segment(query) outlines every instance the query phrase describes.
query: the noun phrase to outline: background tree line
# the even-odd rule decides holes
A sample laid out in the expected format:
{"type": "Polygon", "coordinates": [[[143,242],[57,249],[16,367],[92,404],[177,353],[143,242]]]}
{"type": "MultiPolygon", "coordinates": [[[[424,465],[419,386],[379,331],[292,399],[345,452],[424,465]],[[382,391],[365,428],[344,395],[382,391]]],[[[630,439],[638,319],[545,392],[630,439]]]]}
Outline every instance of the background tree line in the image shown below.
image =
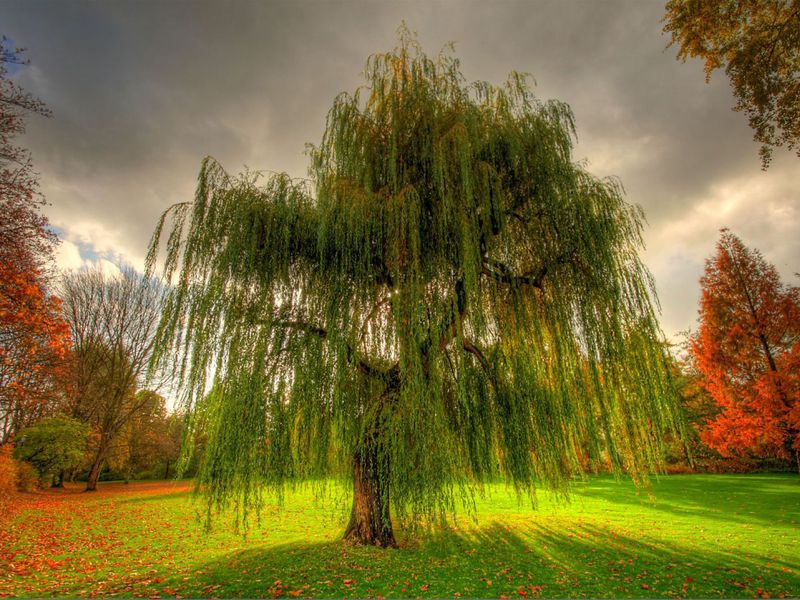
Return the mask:
{"type": "Polygon", "coordinates": [[[94,490],[103,472],[109,477],[125,479],[170,477],[174,474],[184,430],[183,414],[168,411],[166,399],[156,391],[163,387],[164,379],[147,372],[163,294],[158,284],[126,269],[119,276],[108,276],[95,269],[61,274],[55,285],[60,297],[61,317],[68,328],[70,344],[57,370],[50,374],[53,394],[46,399],[38,399],[35,419],[7,419],[7,446],[13,441],[15,457],[33,467],[35,478],[58,487],[66,480],[85,479],[87,490],[94,490]]]}
{"type": "Polygon", "coordinates": [[[53,250],[58,240],[42,211],[45,202],[38,190],[38,181],[29,152],[16,144],[16,138],[25,131],[26,117],[51,115],[44,103],[19,87],[9,76],[9,68],[25,66],[24,49],[11,47],[4,37],[0,46],[0,443],[6,487],[13,484],[13,468],[27,483],[40,480],[60,486],[65,477],[87,479],[87,489],[94,489],[103,469],[110,469],[118,477],[169,476],[174,472],[183,430],[183,416],[168,412],[165,399],[157,393],[165,381],[146,372],[164,293],[158,284],[127,269],[115,278],[96,270],[59,274],[53,264],[53,250]],[[20,462],[12,464],[12,445],[20,462]]]}

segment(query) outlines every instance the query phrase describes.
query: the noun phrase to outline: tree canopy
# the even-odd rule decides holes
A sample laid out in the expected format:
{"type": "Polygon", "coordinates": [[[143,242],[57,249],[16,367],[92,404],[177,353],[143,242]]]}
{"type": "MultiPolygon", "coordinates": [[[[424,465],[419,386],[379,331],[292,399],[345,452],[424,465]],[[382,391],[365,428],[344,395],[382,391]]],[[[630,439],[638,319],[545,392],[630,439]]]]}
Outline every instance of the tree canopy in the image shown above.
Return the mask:
{"type": "Polygon", "coordinates": [[[79,466],[84,460],[89,432],[89,427],[84,423],[63,415],[57,415],[42,420],[21,430],[16,440],[15,457],[27,461],[33,465],[40,477],[52,477],[55,483],[60,483],[60,472],[79,466]]]}
{"type": "Polygon", "coordinates": [[[503,477],[520,491],[531,492],[537,483],[564,490],[585,457],[607,457],[614,468],[640,478],[659,462],[662,431],[675,428],[678,420],[654,311],[652,278],[640,260],[642,212],[624,201],[618,181],[596,178],[570,159],[575,133],[573,115],[565,103],[536,99],[525,75],[513,73],[503,86],[466,82],[451,51],[428,58],[413,37],[403,31],[398,48],[368,58],[365,86],[335,98],[320,145],[310,148],[309,180],[249,172],[233,177],[211,158],[204,159],[194,202],[173,206],[158,223],[148,259],[152,269],[169,219],[164,275],[175,283],[166,303],[156,342],[156,362],[173,366],[188,403],[209,423],[208,448],[198,481],[215,504],[234,499],[244,509],[257,503],[262,485],[279,488],[286,481],[328,477],[355,478],[354,512],[348,531],[358,542],[393,543],[390,535],[373,539],[356,525],[360,494],[373,495],[385,532],[389,497],[398,516],[440,515],[489,479],[503,477]]]}
{"type": "Polygon", "coordinates": [[[672,34],[672,43],[679,45],[678,58],[697,57],[704,60],[707,81],[715,69],[725,68],[737,101],[735,109],[746,114],[755,139],[762,144],[760,152],[764,169],[769,165],[774,148],[786,145],[800,156],[800,0],[671,0],[666,4],[665,31],[672,34]]]}
{"type": "Polygon", "coordinates": [[[181,447],[181,424],[180,415],[167,413],[166,398],[150,390],[138,390],[134,399],[140,408],[130,416],[109,453],[108,463],[111,468],[122,473],[126,481],[144,476],[168,478],[170,466],[177,461],[181,447]]]}

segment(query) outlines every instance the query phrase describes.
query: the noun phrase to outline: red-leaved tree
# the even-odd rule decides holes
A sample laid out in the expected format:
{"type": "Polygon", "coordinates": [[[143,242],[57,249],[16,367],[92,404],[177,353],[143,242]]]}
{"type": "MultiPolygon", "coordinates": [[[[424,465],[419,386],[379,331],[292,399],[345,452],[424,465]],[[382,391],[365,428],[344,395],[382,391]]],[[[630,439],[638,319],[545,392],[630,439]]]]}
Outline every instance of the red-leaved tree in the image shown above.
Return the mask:
{"type": "Polygon", "coordinates": [[[768,263],[759,251],[747,248],[737,236],[724,228],[713,257],[706,262],[705,273],[701,280],[700,329],[690,340],[690,351],[706,388],[721,410],[702,433],[704,441],[723,455],[748,454],[752,456],[788,458],[794,455],[800,470],[800,288],[783,284],[774,266],[768,263]]]}
{"type": "Polygon", "coordinates": [[[12,438],[15,432],[52,411],[63,393],[66,354],[70,346],[68,326],[61,316],[60,302],[48,292],[52,250],[57,240],[42,212],[44,200],[38,190],[38,179],[28,150],[15,144],[15,139],[24,132],[26,117],[36,114],[46,116],[50,113],[42,102],[24,90],[10,78],[10,68],[19,68],[27,62],[21,58],[23,50],[9,46],[6,37],[0,40],[0,445],[12,438]]]}
{"type": "Polygon", "coordinates": [[[6,443],[20,429],[51,413],[60,402],[65,392],[64,383],[67,379],[67,359],[71,344],[68,325],[62,317],[60,299],[47,294],[41,271],[33,266],[20,269],[19,261],[0,261],[0,444],[6,443]]]}

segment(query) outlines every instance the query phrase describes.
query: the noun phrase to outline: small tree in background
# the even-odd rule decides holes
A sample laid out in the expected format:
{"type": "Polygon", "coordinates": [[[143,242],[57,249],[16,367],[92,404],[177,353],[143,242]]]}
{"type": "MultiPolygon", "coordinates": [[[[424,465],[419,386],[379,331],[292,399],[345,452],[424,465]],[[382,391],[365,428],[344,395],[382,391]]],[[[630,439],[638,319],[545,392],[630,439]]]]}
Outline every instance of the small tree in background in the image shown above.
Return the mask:
{"type": "Polygon", "coordinates": [[[147,407],[150,400],[147,395],[137,395],[138,387],[148,382],[158,386],[158,380],[148,376],[147,372],[163,298],[163,290],[158,283],[138,275],[131,269],[124,269],[119,277],[110,277],[97,270],[68,273],[63,276],[61,287],[65,318],[69,324],[73,345],[72,398],[70,414],[92,425],[98,435],[87,483],[87,491],[95,490],[101,470],[129,423],[147,407]]]}
{"type": "Polygon", "coordinates": [[[181,452],[182,442],[185,429],[184,422],[184,416],[179,413],[171,412],[166,417],[162,433],[157,438],[159,466],[163,466],[163,472],[154,475],[168,479],[174,474],[179,472],[177,467],[181,452]]]}
{"type": "Polygon", "coordinates": [[[54,487],[61,486],[63,482],[63,473],[78,466],[84,462],[89,431],[88,425],[75,419],[60,415],[44,419],[35,424],[20,431],[15,441],[14,454],[16,458],[27,462],[34,466],[42,479],[51,478],[54,487]]]}
{"type": "Polygon", "coordinates": [[[123,474],[126,480],[143,477],[168,477],[170,467],[176,462],[180,449],[180,429],[175,427],[176,423],[175,416],[168,413],[166,409],[166,400],[160,395],[150,390],[139,390],[136,395],[136,401],[141,404],[141,409],[134,414],[123,429],[109,457],[109,466],[123,474]]]}
{"type": "MultiPolygon", "coordinates": [[[[532,492],[536,482],[563,490],[581,466],[583,447],[594,458],[607,453],[612,467],[640,480],[661,461],[661,434],[674,426],[676,415],[660,334],[653,311],[651,277],[639,260],[641,211],[623,202],[617,182],[597,179],[571,160],[573,117],[566,104],[536,100],[522,75],[513,74],[505,86],[465,83],[457,60],[445,52],[432,61],[405,32],[396,50],[371,57],[366,68],[367,87],[335,99],[320,146],[313,149],[309,185],[293,182],[287,175],[232,177],[211,159],[204,161],[194,204],[180,204],[168,212],[175,220],[167,245],[165,276],[175,281],[160,324],[155,359],[172,367],[191,404],[206,416],[209,439],[198,481],[213,503],[249,507],[260,501],[261,486],[334,476],[353,482],[353,505],[344,537],[358,543],[395,546],[390,507],[402,517],[441,516],[483,483],[502,476],[520,492],[532,492]]],[[[151,264],[157,254],[163,218],[150,253],[151,264]]]]}
{"type": "Polygon", "coordinates": [[[774,148],[786,145],[800,156],[800,20],[800,0],[671,0],[666,4],[665,31],[672,34],[672,43],[679,45],[678,58],[698,57],[704,60],[707,82],[715,69],[724,68],[737,99],[735,110],[745,112],[750,126],[755,132],[755,140],[762,144],[760,151],[763,168],[768,167],[774,148]]]}
{"type": "Polygon", "coordinates": [[[671,459],[675,462],[683,463],[687,468],[693,467],[720,469],[715,465],[720,455],[704,441],[701,435],[710,420],[721,412],[718,406],[703,384],[702,376],[689,353],[675,359],[673,377],[687,426],[684,438],[680,440],[671,440],[670,449],[671,459]]]}
{"type": "Polygon", "coordinates": [[[715,256],[706,261],[705,273],[701,280],[700,329],[691,339],[690,350],[704,385],[720,409],[719,415],[710,420],[702,438],[724,456],[747,452],[759,457],[774,456],[786,458],[794,456],[800,470],[800,289],[782,283],[774,266],[766,262],[759,251],[749,249],[731,231],[723,230],[715,256]]]}

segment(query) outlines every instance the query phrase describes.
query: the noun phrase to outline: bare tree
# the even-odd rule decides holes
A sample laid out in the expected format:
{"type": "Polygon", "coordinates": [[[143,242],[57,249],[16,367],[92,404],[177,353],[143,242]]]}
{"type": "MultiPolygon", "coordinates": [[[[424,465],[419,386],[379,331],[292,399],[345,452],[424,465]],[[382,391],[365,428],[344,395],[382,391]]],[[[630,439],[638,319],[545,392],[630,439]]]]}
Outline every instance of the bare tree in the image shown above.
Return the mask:
{"type": "Polygon", "coordinates": [[[142,276],[127,267],[115,278],[96,270],[73,272],[63,275],[61,289],[65,317],[70,326],[74,357],[70,411],[72,415],[90,423],[96,428],[97,436],[86,491],[95,490],[100,472],[120,434],[131,419],[147,406],[146,396],[136,394],[137,389],[146,383],[150,389],[158,389],[164,382],[157,374],[147,372],[163,300],[163,287],[156,281],[142,276]]]}

